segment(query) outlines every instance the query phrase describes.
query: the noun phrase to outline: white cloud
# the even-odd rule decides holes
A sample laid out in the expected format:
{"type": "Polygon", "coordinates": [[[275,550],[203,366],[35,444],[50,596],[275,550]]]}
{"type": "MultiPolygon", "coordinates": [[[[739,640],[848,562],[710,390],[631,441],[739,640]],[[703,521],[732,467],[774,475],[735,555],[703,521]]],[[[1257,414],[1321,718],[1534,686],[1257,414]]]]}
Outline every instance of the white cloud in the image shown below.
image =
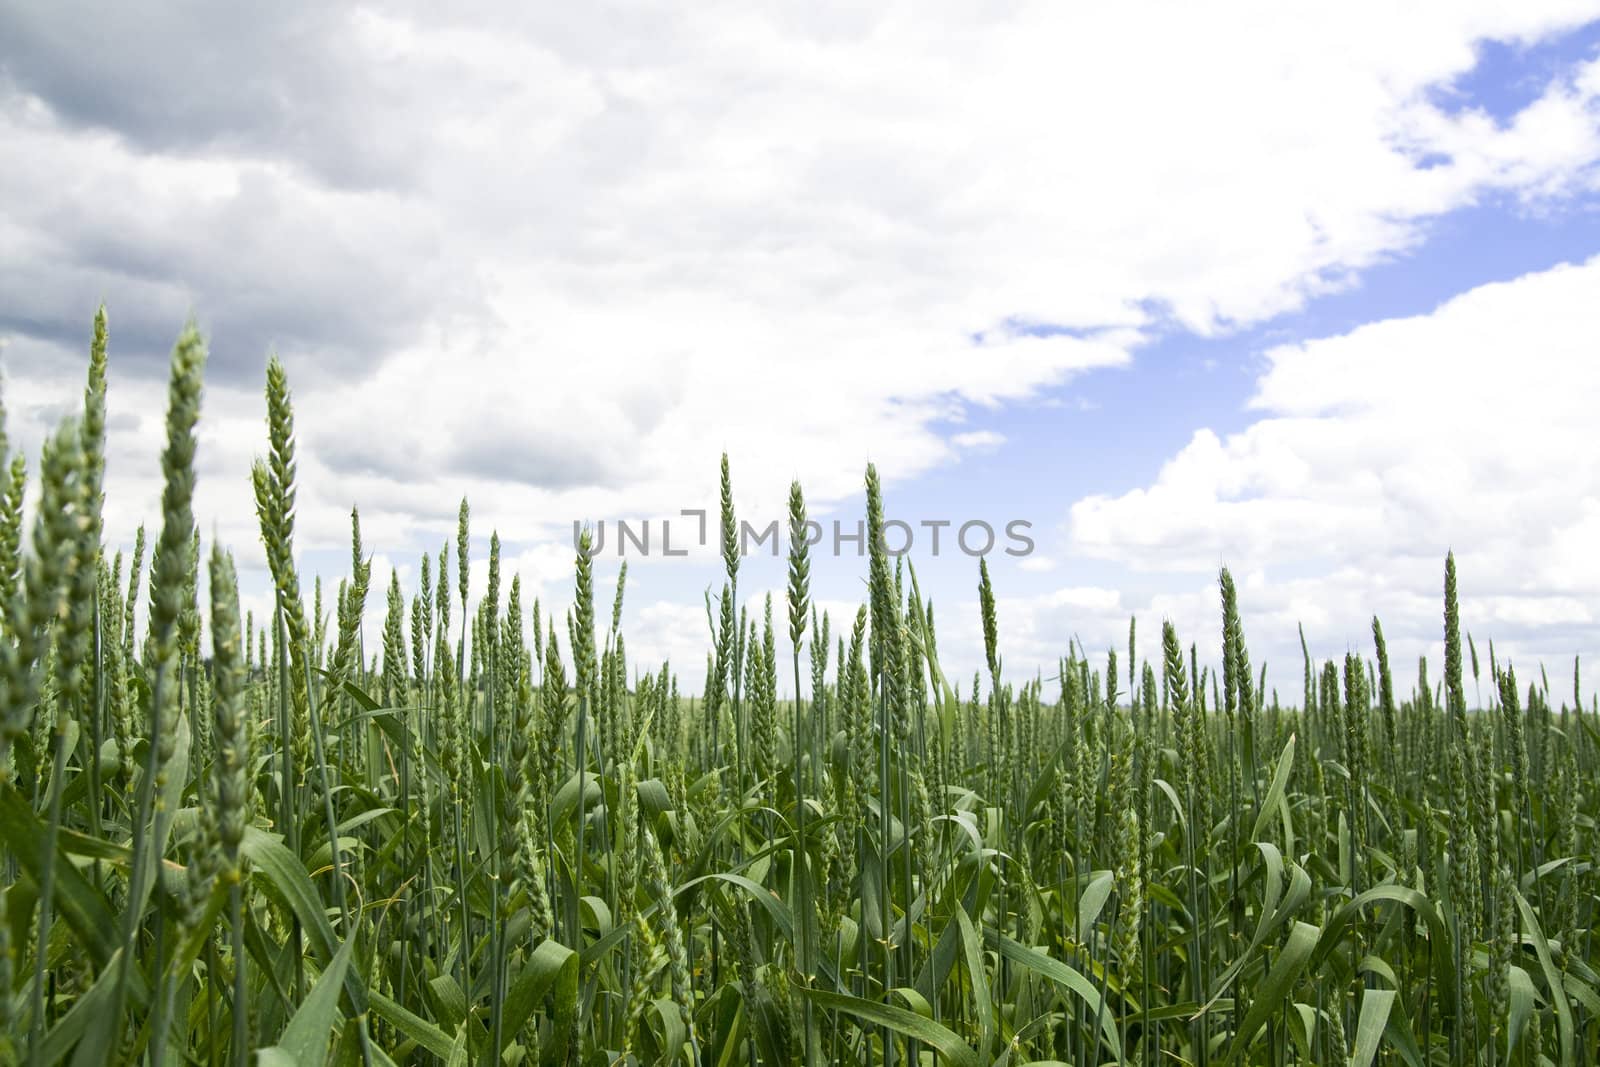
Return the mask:
{"type": "MultiPolygon", "coordinates": [[[[1417,224],[1498,188],[1533,197],[1567,188],[1600,154],[1590,113],[1597,84],[1593,68],[1560,83],[1508,125],[1436,109],[1426,92],[1471,67],[1480,37],[1532,40],[1600,13],[1596,6],[1480,4],[1292,13],[1264,5],[1222,20],[1210,9],[1017,5],[931,16],[920,6],[867,17],[748,8],[659,13],[638,37],[529,23],[507,12],[456,25],[366,11],[326,15],[348,31],[334,80],[368,140],[341,140],[339,151],[407,161],[387,187],[328,186],[329,148],[255,130],[239,143],[210,139],[199,153],[59,124],[36,96],[12,94],[3,133],[18,163],[1,179],[20,252],[14,305],[37,299],[37,276],[115,239],[128,249],[93,279],[67,274],[51,321],[143,272],[134,252],[167,259],[158,304],[175,327],[187,301],[228,322],[214,302],[263,293],[278,322],[247,337],[278,336],[298,382],[306,441],[327,455],[328,496],[344,502],[398,482],[412,499],[471,489],[510,525],[620,510],[670,510],[702,492],[718,450],[731,447],[751,483],[780,487],[799,473],[820,502],[855,490],[864,456],[898,480],[956,458],[933,420],[1022,397],[1088,369],[1121,363],[1158,306],[1201,333],[1280,312],[1418,240],[1417,224]],[[405,278],[404,305],[374,310],[362,267],[369,278],[405,278]],[[1092,331],[1085,337],[1017,334],[1010,322],[1052,323],[1092,331]],[[89,237],[52,245],[49,223],[76,213],[89,237]],[[359,368],[314,357],[353,343],[365,348],[359,368]],[[410,340],[379,329],[387,314],[410,340]]],[[[322,101],[290,80],[278,106],[311,110],[322,101]]],[[[261,358],[222,334],[216,349],[244,368],[261,358]]]]}
{"type": "Polygon", "coordinates": [[[1458,554],[1465,625],[1499,638],[1506,655],[1543,658],[1552,666],[1600,639],[1593,612],[1600,585],[1593,547],[1600,526],[1600,456],[1593,447],[1594,406],[1600,401],[1600,362],[1592,356],[1600,328],[1600,258],[1470,290],[1428,314],[1370,324],[1345,335],[1272,349],[1250,406],[1260,417],[1244,431],[1221,438],[1205,429],[1165,465],[1154,484],[1116,497],[1088,497],[1072,507],[1071,540],[1075,551],[1150,571],[1211,571],[1225,561],[1237,569],[1270,569],[1275,579],[1240,593],[1247,608],[1256,612],[1277,659],[1299,658],[1291,646],[1296,619],[1320,640],[1366,648],[1371,613],[1377,611],[1407,656],[1438,643],[1443,556],[1453,546],[1458,554]]]}
{"type": "Polygon", "coordinates": [[[982,430],[958,433],[950,437],[950,443],[957,448],[966,451],[993,451],[1005,442],[1005,436],[995,431],[982,430]]]}
{"type": "MultiPolygon", "coordinates": [[[[339,42],[299,65],[260,55],[224,22],[194,22],[188,52],[236,58],[191,69],[182,112],[140,104],[151,61],[98,52],[68,71],[15,64],[0,88],[0,287],[15,437],[26,443],[76,395],[80,344],[66,340],[102,296],[112,303],[114,409],[135,419],[112,435],[111,530],[156,514],[161,399],[156,352],[191,307],[216,328],[199,516],[250,563],[256,541],[246,471],[263,444],[258,379],[266,345],[275,339],[290,368],[302,444],[301,545],[338,551],[351,502],[361,504],[369,544],[400,559],[448,534],[461,493],[472,496],[476,529],[497,527],[555,581],[572,517],[658,516],[709,503],[717,453],[731,451],[743,509],[780,516],[789,478],[801,477],[816,511],[857,492],[868,457],[892,486],[998,441],[948,429],[972,408],[1004,405],[1129,359],[1160,329],[1213,334],[1293,308],[1422,241],[1429,220],[1497,193],[1533,203],[1594,183],[1600,64],[1576,68],[1510,121],[1439,109],[1430,93],[1472,68],[1482,39],[1534,42],[1600,15],[1599,4],[1485,2],[1331,7],[1007,4],[886,9],[703,4],[641,13],[622,30],[603,8],[562,17],[479,4],[466,16],[310,7],[320,31],[290,38],[339,42]],[[257,63],[260,85],[230,68],[257,63]]],[[[1493,526],[1472,491],[1519,483],[1518,507],[1552,492],[1544,446],[1475,455],[1469,470],[1451,450],[1406,437],[1434,463],[1389,464],[1380,453],[1395,408],[1314,367],[1325,347],[1275,353],[1260,399],[1268,418],[1237,439],[1198,438],[1146,494],[1083,505],[1079,538],[1102,553],[1212,567],[1226,555],[1281,559],[1331,540],[1358,564],[1381,558],[1399,534],[1493,526]],[[1329,415],[1298,410],[1324,396],[1366,421],[1358,452],[1329,415]],[[1186,510],[1238,521],[1173,524],[1186,510]],[[1313,501],[1290,490],[1314,475],[1322,490],[1313,501]]],[[[1488,427],[1528,418],[1535,400],[1456,369],[1411,382],[1393,355],[1364,359],[1394,389],[1417,388],[1405,419],[1492,440],[1488,427]],[[1476,388],[1494,394],[1496,422],[1448,421],[1476,388]]],[[[1577,547],[1592,542],[1598,511],[1546,530],[1529,506],[1528,531],[1551,555],[1515,557],[1537,576],[1557,557],[1596,575],[1577,547]]],[[[1516,566],[1474,556],[1474,575],[1512,575],[1516,566]]]]}

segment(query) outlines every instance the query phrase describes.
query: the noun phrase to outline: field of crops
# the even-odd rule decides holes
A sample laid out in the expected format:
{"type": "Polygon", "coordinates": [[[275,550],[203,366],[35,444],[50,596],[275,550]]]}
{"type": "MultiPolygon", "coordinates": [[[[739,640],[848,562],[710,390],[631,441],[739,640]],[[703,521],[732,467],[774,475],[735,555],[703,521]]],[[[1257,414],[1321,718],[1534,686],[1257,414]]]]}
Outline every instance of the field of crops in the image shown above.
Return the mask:
{"type": "MultiPolygon", "coordinates": [[[[730,470],[722,468],[724,587],[709,600],[706,664],[640,665],[627,660],[621,580],[614,604],[595,604],[590,559],[575,554],[570,612],[529,604],[488,541],[488,595],[472,603],[465,575],[476,541],[463,500],[458,537],[421,561],[419,588],[374,589],[355,515],[351,562],[326,617],[294,566],[295,439],[288,381],[276,360],[267,370],[265,457],[251,473],[276,599],[272,619],[241,618],[229,546],[202,544],[191,504],[205,347],[191,326],[172,352],[160,526],[127,557],[102,552],[106,331],[97,318],[82,408],[28,461],[10,454],[0,493],[0,894],[0,1062],[37,1064],[826,1064],[1568,1064],[1593,1062],[1600,1039],[1600,977],[1595,970],[1598,712],[1584,712],[1580,675],[1519,677],[1459,631],[1454,560],[1442,564],[1443,664],[1390,664],[1377,618],[1371,649],[1323,662],[1307,650],[1301,707],[1281,707],[1254,672],[1231,576],[1221,571],[1223,662],[1200,663],[1189,636],[1163,626],[1161,663],[1109,652],[1063,646],[1058,671],[1043,679],[1005,671],[1006,632],[985,567],[978,574],[986,671],[966,680],[942,672],[935,615],[910,566],[870,544],[867,605],[832,620],[811,609],[805,537],[790,537],[785,627],[742,607],[730,470]],[[382,649],[362,647],[363,617],[382,617],[382,649]]],[[[868,529],[882,529],[883,500],[871,466],[864,482],[868,529]]],[[[805,501],[793,486],[789,528],[805,530],[805,501]]]]}

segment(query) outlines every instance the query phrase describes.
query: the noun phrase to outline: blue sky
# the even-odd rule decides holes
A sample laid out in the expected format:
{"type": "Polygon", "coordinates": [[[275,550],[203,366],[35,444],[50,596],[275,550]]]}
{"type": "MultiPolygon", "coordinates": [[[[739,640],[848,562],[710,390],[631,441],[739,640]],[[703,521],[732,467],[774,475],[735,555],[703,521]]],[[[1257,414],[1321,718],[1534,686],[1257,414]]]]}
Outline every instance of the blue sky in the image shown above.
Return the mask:
{"type": "MultiPolygon", "coordinates": [[[[1024,4],[982,10],[660,7],[618,31],[599,11],[564,17],[487,2],[462,15],[303,3],[224,15],[173,3],[75,44],[72,4],[0,12],[0,196],[0,325],[11,436],[29,449],[75,399],[89,317],[104,299],[113,327],[110,531],[124,543],[154,509],[164,352],[190,312],[212,337],[200,499],[203,532],[236,548],[249,602],[268,603],[248,494],[248,463],[263,449],[260,390],[266,352],[280,353],[295,388],[302,450],[301,567],[336,581],[348,566],[348,509],[358,504],[381,581],[449,538],[459,497],[471,497],[480,565],[493,527],[531,590],[560,605],[570,596],[572,520],[655,517],[714,504],[717,454],[731,453],[741,515],[776,519],[793,476],[825,519],[856,520],[866,462],[883,472],[892,517],[1032,523],[1032,557],[993,556],[1008,664],[1021,675],[1049,665],[1073,641],[1121,648],[1136,613],[1146,655],[1164,617],[1204,651],[1215,645],[1217,567],[1236,571],[1254,653],[1298,687],[1298,622],[1322,656],[1362,647],[1376,611],[1401,658],[1437,649],[1439,575],[1447,548],[1461,558],[1468,625],[1517,658],[1555,662],[1598,645],[1600,470],[1585,445],[1600,386],[1593,364],[1600,237],[1600,3],[1355,6],[1308,16],[1243,5],[1229,18],[1166,6],[1093,11],[1024,4]],[[175,83],[177,56],[211,57],[175,83]]],[[[701,593],[719,581],[712,555],[632,565],[627,632],[641,666],[669,656],[694,687],[705,640],[701,593]]],[[[913,552],[924,588],[939,605],[952,674],[976,665],[975,559],[913,552]]],[[[819,559],[817,596],[840,615],[860,596],[863,561],[819,559]]],[[[740,591],[780,590],[781,564],[751,558],[740,591]]]]}
{"type": "Polygon", "coordinates": [[[1447,110],[1457,112],[1475,109],[1482,110],[1500,122],[1508,122],[1521,110],[1538,99],[1552,80],[1580,63],[1594,58],[1600,46],[1600,29],[1591,23],[1537,41],[1527,42],[1487,39],[1477,43],[1475,62],[1470,69],[1434,92],[1434,99],[1447,110]]]}

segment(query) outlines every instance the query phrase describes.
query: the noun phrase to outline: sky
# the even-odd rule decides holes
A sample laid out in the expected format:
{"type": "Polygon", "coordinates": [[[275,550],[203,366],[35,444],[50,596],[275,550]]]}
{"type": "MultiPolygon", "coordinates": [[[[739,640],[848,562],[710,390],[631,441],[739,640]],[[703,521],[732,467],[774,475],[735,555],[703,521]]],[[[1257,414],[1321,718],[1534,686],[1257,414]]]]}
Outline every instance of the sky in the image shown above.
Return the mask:
{"type": "MultiPolygon", "coordinates": [[[[716,508],[718,456],[730,454],[737,510],[758,529],[781,516],[794,478],[826,533],[813,562],[814,595],[842,631],[864,593],[865,559],[827,534],[861,520],[865,464],[881,472],[888,514],[912,528],[911,562],[939,617],[942,662],[956,680],[981,662],[976,558],[951,542],[963,523],[989,523],[1006,675],[1048,674],[1073,641],[1096,656],[1126,646],[1132,616],[1142,657],[1155,658],[1163,619],[1212,658],[1220,638],[1219,567],[1235,574],[1252,658],[1287,702],[1299,699],[1301,625],[1316,657],[1369,652],[1377,613],[1406,685],[1416,656],[1440,657],[1443,558],[1457,554],[1466,627],[1527,676],[1546,665],[1556,698],[1570,697],[1572,656],[1600,653],[1600,451],[1593,443],[1600,382],[1600,2],[1294,5],[796,4],[385,5],[168,3],[150,10],[25,0],[0,7],[0,357],[10,440],[29,452],[80,400],[91,318],[103,301],[111,323],[107,537],[126,548],[140,521],[157,522],[166,359],[190,315],[210,338],[196,509],[203,537],[232,547],[258,619],[271,601],[248,475],[265,446],[264,365],[275,351],[293,387],[301,463],[297,547],[304,579],[347,575],[352,506],[375,566],[367,634],[377,635],[390,568],[413,590],[420,556],[453,539],[458,501],[471,500],[473,585],[481,591],[491,530],[531,599],[564,613],[572,595],[574,522],[607,523],[598,594],[608,604],[618,568],[616,522],[653,523],[652,553],[629,552],[623,632],[640,668],[669,659],[697,691],[708,640],[704,594],[721,588],[720,562],[682,511],[716,508]],[[661,553],[661,521],[675,516],[672,538],[684,557],[661,553]]],[[[768,590],[783,625],[783,561],[756,549],[741,569],[740,594],[758,616],[768,590]]]]}

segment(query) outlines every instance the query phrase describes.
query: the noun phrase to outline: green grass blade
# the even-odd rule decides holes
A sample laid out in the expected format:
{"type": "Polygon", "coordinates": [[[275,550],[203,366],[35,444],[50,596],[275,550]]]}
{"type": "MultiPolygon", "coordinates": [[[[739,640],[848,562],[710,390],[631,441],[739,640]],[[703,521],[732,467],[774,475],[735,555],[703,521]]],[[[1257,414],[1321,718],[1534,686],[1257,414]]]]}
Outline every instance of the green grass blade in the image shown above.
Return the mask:
{"type": "Polygon", "coordinates": [[[1231,1063],[1239,1059],[1268,1018],[1284,1003],[1295,982],[1305,970],[1321,931],[1317,927],[1297,921],[1285,945],[1262,982],[1257,986],[1249,1010],[1226,1055],[1225,1062],[1231,1063]]]}
{"type": "Polygon", "coordinates": [[[347,939],[339,948],[328,968],[322,973],[288,1023],[273,1049],[263,1051],[264,1062],[276,1063],[278,1054],[289,1058],[282,1062],[303,1067],[322,1067],[326,1063],[329,1040],[340,1017],[338,1005],[340,991],[350,964],[353,942],[347,939]]]}

